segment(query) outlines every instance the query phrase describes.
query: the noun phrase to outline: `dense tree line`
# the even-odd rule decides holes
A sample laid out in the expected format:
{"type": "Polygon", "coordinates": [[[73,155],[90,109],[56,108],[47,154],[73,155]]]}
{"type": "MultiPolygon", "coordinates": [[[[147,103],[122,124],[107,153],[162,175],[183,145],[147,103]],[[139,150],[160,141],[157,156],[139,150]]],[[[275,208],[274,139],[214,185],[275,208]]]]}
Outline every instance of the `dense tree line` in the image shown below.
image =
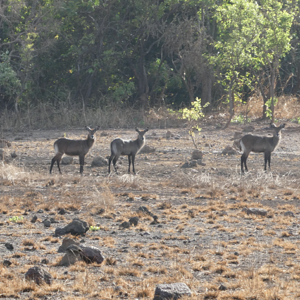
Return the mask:
{"type": "Polygon", "coordinates": [[[64,102],[81,108],[94,107],[110,108],[116,105],[148,108],[155,106],[168,105],[176,109],[183,106],[188,106],[197,97],[201,99],[203,105],[210,103],[207,109],[218,106],[221,102],[228,101],[231,113],[233,117],[235,101],[247,101],[247,97],[254,91],[259,91],[265,104],[263,112],[265,116],[268,108],[272,111],[277,97],[283,93],[297,93],[300,87],[299,26],[298,2],[286,0],[219,0],[69,0],[2,0],[0,6],[0,100],[1,106],[17,111],[29,106],[47,103],[55,107],[64,102]]]}

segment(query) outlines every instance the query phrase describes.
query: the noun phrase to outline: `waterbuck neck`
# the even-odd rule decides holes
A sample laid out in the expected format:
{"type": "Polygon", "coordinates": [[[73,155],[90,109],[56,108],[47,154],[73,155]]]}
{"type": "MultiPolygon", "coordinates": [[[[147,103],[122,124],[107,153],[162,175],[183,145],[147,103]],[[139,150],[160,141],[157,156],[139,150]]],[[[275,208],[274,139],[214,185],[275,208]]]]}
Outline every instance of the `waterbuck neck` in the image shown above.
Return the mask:
{"type": "Polygon", "coordinates": [[[92,147],[95,140],[96,139],[92,138],[89,134],[86,140],[88,147],[91,148],[92,147]]]}

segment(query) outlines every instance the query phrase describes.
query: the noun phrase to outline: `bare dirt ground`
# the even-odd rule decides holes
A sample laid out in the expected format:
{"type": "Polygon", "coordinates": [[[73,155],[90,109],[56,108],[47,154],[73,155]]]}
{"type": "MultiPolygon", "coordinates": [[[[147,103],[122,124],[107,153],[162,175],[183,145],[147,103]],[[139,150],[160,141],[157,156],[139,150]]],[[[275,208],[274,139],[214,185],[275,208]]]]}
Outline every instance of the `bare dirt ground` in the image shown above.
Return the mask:
{"type": "MultiPolygon", "coordinates": [[[[136,136],[135,130],[98,130],[95,144],[87,156],[83,177],[79,173],[78,157],[72,165],[61,165],[63,175],[59,175],[55,164],[53,174],[49,174],[50,161],[54,155],[53,144],[56,139],[65,136],[76,139],[86,137],[86,130],[5,132],[2,137],[11,142],[11,147],[4,150],[9,156],[13,151],[18,155],[15,159],[0,166],[0,297],[7,299],[153,299],[156,284],[182,282],[187,284],[193,293],[190,299],[222,299],[255,300],[300,299],[300,232],[299,228],[300,180],[300,152],[299,148],[300,128],[294,123],[287,123],[280,145],[272,156],[271,171],[263,172],[264,154],[250,154],[248,161],[249,172],[242,177],[240,173],[240,154],[222,155],[222,151],[231,141],[236,131],[242,131],[245,126],[233,125],[227,130],[217,129],[215,125],[206,124],[196,139],[198,148],[204,152],[203,164],[192,168],[180,168],[190,158],[194,147],[186,129],[169,129],[172,134],[171,138],[166,138],[167,129],[150,129],[146,136],[146,144],[155,148],[155,152],[138,155],[136,159],[137,176],[127,174],[127,156],[119,160],[119,173],[108,176],[106,167],[91,167],[92,158],[110,155],[110,143],[115,137],[132,138],[136,136]],[[87,231],[84,236],[76,237],[68,235],[82,244],[99,248],[106,259],[102,264],[78,262],[70,267],[57,266],[63,254],[56,251],[66,236],[54,237],[55,228],[67,226],[75,217],[101,229],[87,231]],[[24,275],[29,268],[36,265],[41,266],[52,274],[54,283],[41,285],[26,281],[24,275]],[[139,225],[124,229],[119,225],[133,216],[139,217],[139,225]],[[242,208],[259,208],[267,210],[267,216],[246,214],[242,208]],[[154,224],[151,216],[137,210],[142,206],[147,207],[151,213],[157,216],[158,223],[154,224]],[[57,222],[46,228],[42,222],[47,218],[54,218],[57,222]],[[68,212],[64,216],[57,213],[62,207],[68,212]],[[4,243],[11,243],[15,249],[8,250],[4,243]],[[30,222],[34,215],[38,216],[37,223],[30,222]],[[11,266],[3,264],[5,260],[11,261],[11,266]]],[[[254,133],[265,134],[266,123],[256,123],[254,133]]]]}

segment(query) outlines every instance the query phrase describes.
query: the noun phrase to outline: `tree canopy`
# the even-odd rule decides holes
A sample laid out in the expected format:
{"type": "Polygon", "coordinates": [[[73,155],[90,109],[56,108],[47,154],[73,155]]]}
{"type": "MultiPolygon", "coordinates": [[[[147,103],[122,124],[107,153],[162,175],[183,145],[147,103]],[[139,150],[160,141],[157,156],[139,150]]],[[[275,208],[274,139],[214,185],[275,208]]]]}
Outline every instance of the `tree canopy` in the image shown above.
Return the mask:
{"type": "Polygon", "coordinates": [[[105,109],[116,105],[149,108],[155,106],[167,105],[175,109],[183,106],[188,107],[197,98],[202,100],[202,105],[209,103],[208,109],[219,106],[221,100],[229,100],[231,115],[234,115],[234,101],[247,101],[247,94],[258,89],[264,99],[264,116],[271,108],[271,116],[274,115],[274,102],[279,93],[298,93],[300,85],[299,28],[298,2],[287,0],[247,0],[214,1],[208,0],[134,0],[71,0],[67,1],[55,0],[6,0],[1,2],[0,15],[0,107],[18,111],[24,107],[44,103],[55,107],[67,102],[72,105],[83,108],[100,106],[105,109]]]}

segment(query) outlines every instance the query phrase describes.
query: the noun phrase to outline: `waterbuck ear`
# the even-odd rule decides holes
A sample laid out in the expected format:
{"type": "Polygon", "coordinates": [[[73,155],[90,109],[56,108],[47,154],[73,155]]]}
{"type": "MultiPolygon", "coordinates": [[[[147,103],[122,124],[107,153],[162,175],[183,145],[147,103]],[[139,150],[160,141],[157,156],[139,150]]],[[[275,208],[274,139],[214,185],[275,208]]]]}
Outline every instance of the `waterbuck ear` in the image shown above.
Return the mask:
{"type": "Polygon", "coordinates": [[[286,124],[284,123],[281,125],[279,126],[282,128],[284,128],[286,124]]]}
{"type": "Polygon", "coordinates": [[[91,131],[91,128],[87,126],[85,128],[89,131],[91,131]]]}
{"type": "Polygon", "coordinates": [[[143,131],[146,132],[149,130],[149,127],[148,127],[143,131]]]}
{"type": "Polygon", "coordinates": [[[135,130],[139,133],[140,133],[140,132],[136,126],[135,130]]]}
{"type": "Polygon", "coordinates": [[[270,126],[270,128],[276,128],[276,125],[273,123],[271,123],[270,126]]]}
{"type": "Polygon", "coordinates": [[[98,126],[94,128],[94,132],[95,131],[99,130],[100,126],[98,126]]]}

